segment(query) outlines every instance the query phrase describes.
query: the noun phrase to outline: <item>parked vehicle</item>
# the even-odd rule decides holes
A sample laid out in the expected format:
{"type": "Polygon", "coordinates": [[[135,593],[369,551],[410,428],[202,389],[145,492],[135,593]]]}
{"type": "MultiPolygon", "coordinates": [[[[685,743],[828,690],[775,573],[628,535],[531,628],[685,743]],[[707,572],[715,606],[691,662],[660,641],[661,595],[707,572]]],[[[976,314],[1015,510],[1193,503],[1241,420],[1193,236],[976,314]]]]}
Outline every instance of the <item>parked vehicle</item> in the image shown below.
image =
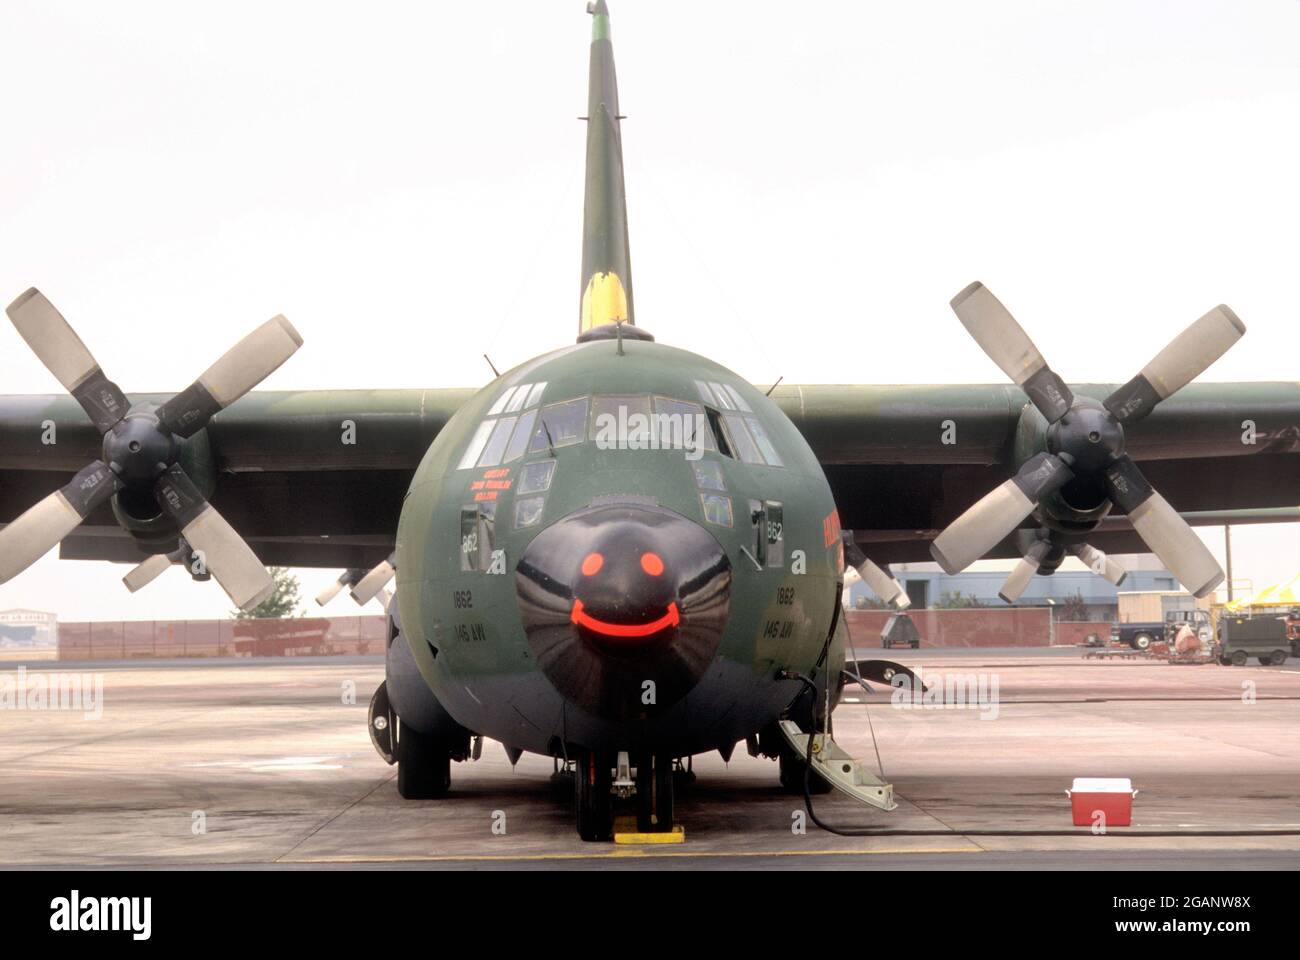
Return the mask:
{"type": "Polygon", "coordinates": [[[913,649],[919,648],[921,638],[918,630],[911,618],[906,613],[899,613],[892,616],[883,629],[881,635],[882,647],[887,649],[896,646],[907,646],[913,649]]]}
{"type": "Polygon", "coordinates": [[[1187,623],[1207,646],[1213,637],[1209,614],[1205,609],[1193,609],[1168,611],[1163,621],[1134,622],[1113,624],[1111,628],[1111,643],[1127,644],[1138,651],[1145,651],[1156,641],[1166,641],[1172,647],[1179,627],[1187,623]]]}
{"type": "Polygon", "coordinates": [[[1218,629],[1218,636],[1221,647],[1220,662],[1225,665],[1244,666],[1252,655],[1260,664],[1281,666],[1294,651],[1293,642],[1289,637],[1288,617],[1275,615],[1271,616],[1227,615],[1220,618],[1218,629]]]}

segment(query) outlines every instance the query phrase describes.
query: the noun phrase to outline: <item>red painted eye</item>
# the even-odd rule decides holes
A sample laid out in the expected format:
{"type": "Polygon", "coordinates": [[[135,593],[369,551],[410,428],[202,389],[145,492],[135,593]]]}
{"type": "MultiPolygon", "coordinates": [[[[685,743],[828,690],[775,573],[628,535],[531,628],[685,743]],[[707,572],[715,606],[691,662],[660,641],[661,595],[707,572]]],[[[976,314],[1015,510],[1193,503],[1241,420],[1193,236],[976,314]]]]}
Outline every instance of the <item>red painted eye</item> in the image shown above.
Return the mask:
{"type": "Polygon", "coordinates": [[[662,574],[664,570],[664,566],[663,562],[659,556],[652,552],[647,552],[642,555],[640,559],[641,565],[646,574],[653,576],[658,576],[662,574]]]}
{"type": "Polygon", "coordinates": [[[581,568],[581,572],[586,576],[593,576],[603,567],[603,556],[598,552],[593,552],[586,557],[583,562],[581,568]]]}

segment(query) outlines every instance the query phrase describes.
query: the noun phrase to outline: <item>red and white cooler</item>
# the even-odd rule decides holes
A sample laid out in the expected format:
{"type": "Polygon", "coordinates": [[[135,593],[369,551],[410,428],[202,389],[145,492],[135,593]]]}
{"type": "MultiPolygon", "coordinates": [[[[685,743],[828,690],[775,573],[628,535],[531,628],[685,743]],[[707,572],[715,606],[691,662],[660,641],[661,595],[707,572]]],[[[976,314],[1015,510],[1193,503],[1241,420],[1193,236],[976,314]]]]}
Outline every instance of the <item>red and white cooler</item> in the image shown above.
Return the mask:
{"type": "Polygon", "coordinates": [[[1077,826],[1090,826],[1094,824],[1096,811],[1101,811],[1104,816],[1103,826],[1131,826],[1132,802],[1139,791],[1132,789],[1131,778],[1075,778],[1071,789],[1065,791],[1072,804],[1073,823],[1077,826]]]}

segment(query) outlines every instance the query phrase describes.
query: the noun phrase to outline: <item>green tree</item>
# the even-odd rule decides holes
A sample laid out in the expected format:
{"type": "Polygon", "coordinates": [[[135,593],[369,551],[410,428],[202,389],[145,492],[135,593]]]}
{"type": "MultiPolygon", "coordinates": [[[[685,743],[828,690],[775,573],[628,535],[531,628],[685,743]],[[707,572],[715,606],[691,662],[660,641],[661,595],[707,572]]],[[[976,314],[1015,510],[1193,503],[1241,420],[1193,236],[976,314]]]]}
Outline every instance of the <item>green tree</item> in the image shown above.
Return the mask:
{"type": "Polygon", "coordinates": [[[932,606],[937,609],[980,608],[986,605],[976,596],[963,594],[959,591],[942,591],[938,600],[932,606]]]}
{"type": "Polygon", "coordinates": [[[1089,619],[1087,605],[1080,591],[1076,590],[1075,594],[1064,597],[1058,608],[1057,619],[1061,621],[1085,621],[1089,619]]]}
{"type": "Polygon", "coordinates": [[[233,614],[236,619],[274,619],[294,616],[298,610],[300,599],[300,584],[298,578],[291,573],[289,568],[272,566],[267,569],[274,582],[275,589],[262,603],[248,611],[238,610],[233,614]]]}

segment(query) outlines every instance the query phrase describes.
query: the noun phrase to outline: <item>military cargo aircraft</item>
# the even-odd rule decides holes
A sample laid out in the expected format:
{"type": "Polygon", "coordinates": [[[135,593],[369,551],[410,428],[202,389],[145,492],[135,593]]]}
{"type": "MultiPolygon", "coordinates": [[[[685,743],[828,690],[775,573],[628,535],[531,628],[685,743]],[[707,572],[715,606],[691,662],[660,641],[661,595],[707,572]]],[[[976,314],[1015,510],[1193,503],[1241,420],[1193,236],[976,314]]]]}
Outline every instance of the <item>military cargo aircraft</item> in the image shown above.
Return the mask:
{"type": "Polygon", "coordinates": [[[1224,575],[1183,517],[1266,519],[1300,502],[1300,383],[1189,384],[1244,333],[1244,324],[1224,305],[1207,311],[1125,385],[1066,385],[988,288],[972,283],[951,301],[959,320],[1013,384],[948,386],[755,386],[714,360],[657,341],[635,315],[624,189],[621,123],[607,5],[597,0],[592,13],[578,338],[501,374],[481,389],[250,392],[303,342],[282,316],[263,324],[177,396],[124,394],[48,299],[31,289],[7,308],[22,337],[73,396],[5,396],[0,410],[0,582],[16,576],[57,544],[63,557],[145,563],[127,578],[136,590],[173,561],[212,575],[240,607],[254,607],[271,588],[264,564],[345,568],[337,585],[369,600],[394,578],[385,680],[371,706],[371,732],[407,798],[438,798],[450,788],[450,761],[468,759],[483,736],[502,742],[512,760],[530,750],[574,769],[575,823],[584,840],[610,837],[615,794],[634,798],[642,829],[672,829],[674,771],[694,754],[716,750],[728,757],[739,742],[778,761],[784,786],[804,790],[804,760],[782,720],[807,734],[827,727],[853,656],[839,604],[846,561],[884,598],[907,605],[888,563],[935,558],[951,572],[983,557],[1025,557],[1003,590],[1009,600],[1072,552],[1115,582],[1123,573],[1106,554],[1151,549],[1197,596],[1210,592],[1224,575]]]}

